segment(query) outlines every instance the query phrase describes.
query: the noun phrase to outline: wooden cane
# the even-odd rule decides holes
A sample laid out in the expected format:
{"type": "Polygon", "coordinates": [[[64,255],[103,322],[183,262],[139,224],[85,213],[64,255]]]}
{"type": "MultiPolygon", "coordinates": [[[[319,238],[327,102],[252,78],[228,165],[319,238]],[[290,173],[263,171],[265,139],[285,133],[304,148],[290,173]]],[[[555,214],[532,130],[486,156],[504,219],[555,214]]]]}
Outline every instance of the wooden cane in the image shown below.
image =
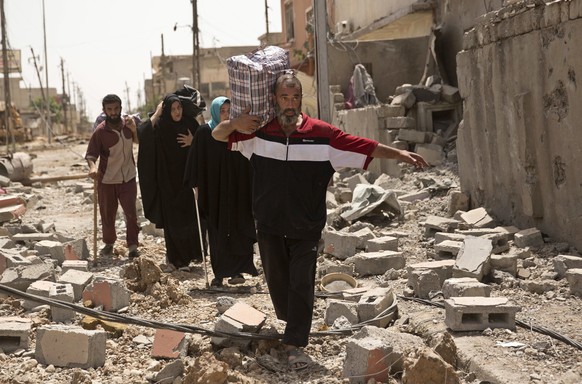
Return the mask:
{"type": "Polygon", "coordinates": [[[94,191],[93,198],[93,243],[94,259],[93,258],[94,265],[97,261],[97,201],[98,197],[97,184],[97,179],[93,179],[93,193],[94,191]]]}

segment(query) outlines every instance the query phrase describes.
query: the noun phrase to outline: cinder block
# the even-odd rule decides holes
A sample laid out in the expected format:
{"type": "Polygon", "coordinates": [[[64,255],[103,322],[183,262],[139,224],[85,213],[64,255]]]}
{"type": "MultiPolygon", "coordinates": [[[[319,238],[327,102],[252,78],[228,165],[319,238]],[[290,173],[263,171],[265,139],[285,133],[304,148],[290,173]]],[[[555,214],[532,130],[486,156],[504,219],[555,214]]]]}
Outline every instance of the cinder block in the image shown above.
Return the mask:
{"type": "Polygon", "coordinates": [[[85,330],[77,326],[65,325],[48,325],[37,328],[35,358],[40,364],[61,367],[71,368],[75,367],[85,369],[102,367],[105,362],[105,354],[107,335],[106,331],[94,330],[85,330]]]}
{"type": "MultiPolygon", "coordinates": [[[[254,308],[243,302],[237,302],[231,307],[220,317],[215,326],[215,331],[220,332],[230,333],[249,332],[258,333],[266,321],[266,315],[254,308]]],[[[242,348],[247,348],[250,344],[250,340],[241,338],[231,337],[212,337],[211,341],[213,344],[225,347],[232,346],[238,346],[242,348]]]]}
{"type": "Polygon", "coordinates": [[[433,270],[429,269],[420,269],[409,272],[408,277],[407,286],[411,288],[414,292],[414,296],[423,299],[430,299],[431,293],[440,291],[442,286],[442,282],[437,272],[433,270]]]}
{"type": "Polygon", "coordinates": [[[478,237],[467,236],[464,241],[457,257],[453,271],[453,277],[474,277],[481,281],[485,275],[489,274],[490,268],[490,261],[492,245],[490,240],[478,237]]]}
{"type": "Polygon", "coordinates": [[[38,242],[34,245],[34,249],[38,252],[39,255],[50,255],[51,259],[56,260],[59,265],[63,265],[62,264],[65,259],[63,244],[57,241],[47,240],[43,240],[38,242]]]}
{"type": "Polygon", "coordinates": [[[358,302],[357,310],[360,322],[366,321],[368,325],[378,326],[376,327],[384,328],[393,320],[396,315],[392,316],[388,316],[388,314],[383,312],[387,311],[394,303],[395,297],[392,290],[393,289],[377,287],[368,291],[363,294],[358,302]],[[377,317],[382,314],[386,315],[379,319],[377,319],[372,322],[367,322],[377,317]]]}
{"type": "MultiPolygon", "coordinates": [[[[49,281],[36,281],[29,286],[26,290],[26,293],[45,298],[49,298],[50,288],[59,284],[49,281]]],[[[42,302],[26,299],[23,302],[23,307],[27,310],[31,310],[31,309],[43,304],[42,302]]]]}
{"type": "Polygon", "coordinates": [[[453,297],[445,300],[445,323],[452,331],[481,331],[490,328],[498,328],[515,329],[515,315],[521,308],[510,304],[508,298],[498,297],[453,297]]]}
{"type": "Polygon", "coordinates": [[[481,207],[465,212],[460,215],[461,219],[470,226],[478,228],[489,228],[495,225],[494,219],[490,216],[485,209],[481,207]]]}
{"type": "Polygon", "coordinates": [[[514,235],[514,242],[516,246],[520,248],[533,247],[540,247],[544,245],[544,242],[540,231],[536,228],[530,228],[520,231],[514,235]]]}
{"type": "Polygon", "coordinates": [[[28,350],[29,344],[29,335],[31,330],[32,322],[30,319],[17,317],[0,317],[0,348],[4,353],[8,354],[21,349],[28,350]]]}
{"type": "Polygon", "coordinates": [[[326,310],[324,320],[327,325],[332,325],[337,318],[344,316],[352,325],[356,324],[360,322],[358,314],[358,304],[350,301],[334,300],[333,299],[328,301],[326,310]]]}
{"type": "Polygon", "coordinates": [[[86,260],[65,260],[62,265],[62,272],[63,274],[67,272],[67,271],[71,269],[79,271],[88,272],[88,261],[86,260]]]}
{"type": "Polygon", "coordinates": [[[387,250],[392,251],[398,251],[398,238],[390,236],[382,236],[384,237],[373,238],[366,241],[366,248],[368,252],[375,252],[387,250]]]}
{"type": "Polygon", "coordinates": [[[355,234],[333,231],[324,231],[322,236],[324,241],[324,252],[334,256],[341,260],[344,260],[351,256],[355,255],[359,239],[355,234]]]}
{"type": "Polygon", "coordinates": [[[566,272],[566,276],[570,289],[571,294],[577,296],[582,297],[582,269],[578,268],[573,268],[575,269],[570,269],[566,272]]]}
{"type": "Polygon", "coordinates": [[[160,358],[171,359],[182,358],[186,356],[188,347],[186,338],[183,332],[166,329],[157,329],[154,338],[151,354],[152,358],[160,358]]]}
{"type": "Polygon", "coordinates": [[[103,306],[104,311],[110,311],[114,312],[126,307],[129,306],[130,293],[122,280],[117,280],[101,277],[97,277],[86,287],[82,294],[83,301],[90,300],[94,306],[103,306]]]}
{"type": "Polygon", "coordinates": [[[73,288],[74,292],[74,302],[79,301],[82,297],[83,292],[85,288],[89,285],[93,278],[93,273],[80,271],[74,269],[70,269],[63,273],[57,282],[64,284],[71,284],[73,288]]]}
{"type": "Polygon", "coordinates": [[[19,233],[12,236],[12,240],[18,243],[28,245],[37,242],[45,240],[53,240],[53,241],[57,240],[56,234],[46,233],[19,233]]]}
{"type": "Polygon", "coordinates": [[[409,275],[416,270],[431,270],[435,272],[438,276],[440,287],[445,280],[452,277],[452,270],[456,260],[441,260],[439,261],[418,263],[407,266],[407,271],[409,275]]]}
{"type": "Polygon", "coordinates": [[[443,295],[445,299],[453,297],[469,297],[473,296],[478,297],[489,297],[491,292],[491,286],[480,282],[474,278],[452,278],[444,281],[442,288],[443,295]]]}
{"type": "Polygon", "coordinates": [[[403,371],[405,356],[423,346],[423,342],[421,338],[412,334],[398,333],[387,329],[371,326],[364,326],[361,330],[348,340],[346,347],[346,355],[343,370],[343,375],[350,378],[350,383],[369,383],[370,379],[374,379],[378,382],[388,383],[392,374],[403,371]]]}
{"type": "Polygon", "coordinates": [[[404,268],[405,264],[405,260],[401,252],[387,251],[383,251],[379,252],[366,252],[360,253],[345,260],[345,263],[354,265],[355,272],[361,276],[376,275],[384,274],[387,270],[392,269],[398,270],[404,268]]]}
{"type": "Polygon", "coordinates": [[[491,269],[494,271],[501,271],[509,273],[513,276],[517,276],[517,254],[501,254],[495,255],[491,255],[490,261],[491,269]]]}
{"type": "Polygon", "coordinates": [[[351,233],[359,238],[360,241],[359,241],[357,245],[357,249],[361,249],[365,250],[367,246],[368,241],[376,238],[374,232],[369,228],[366,227],[351,233]]]}
{"type": "Polygon", "coordinates": [[[19,266],[30,265],[31,263],[30,261],[18,254],[2,250],[0,253],[0,276],[7,268],[14,268],[19,266]]]}
{"type": "MultiPolygon", "coordinates": [[[[68,284],[59,284],[55,283],[55,285],[51,286],[49,292],[49,298],[59,300],[64,302],[71,303],[74,301],[74,291],[72,285],[68,284]]],[[[74,320],[76,312],[74,310],[70,309],[63,308],[51,305],[51,317],[54,322],[66,323],[74,320]]]]}
{"type": "Polygon", "coordinates": [[[452,219],[431,215],[427,217],[427,218],[424,224],[425,228],[425,237],[433,237],[438,232],[452,232],[459,227],[459,221],[452,219]]]}
{"type": "Polygon", "coordinates": [[[435,250],[439,259],[454,259],[459,252],[462,246],[463,242],[459,241],[446,240],[434,245],[435,250]]]}
{"type": "Polygon", "coordinates": [[[578,256],[564,255],[559,255],[553,258],[553,262],[554,270],[559,274],[557,275],[561,278],[565,277],[568,270],[571,269],[578,269],[582,268],[582,257],[578,256]]]}

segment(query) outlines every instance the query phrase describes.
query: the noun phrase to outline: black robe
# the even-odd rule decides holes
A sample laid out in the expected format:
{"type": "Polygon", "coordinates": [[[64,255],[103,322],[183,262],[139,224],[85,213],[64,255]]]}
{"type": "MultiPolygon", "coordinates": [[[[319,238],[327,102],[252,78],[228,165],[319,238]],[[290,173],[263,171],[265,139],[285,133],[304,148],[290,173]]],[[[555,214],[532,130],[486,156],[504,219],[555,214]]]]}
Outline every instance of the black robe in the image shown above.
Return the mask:
{"type": "Polygon", "coordinates": [[[166,242],[166,260],[179,268],[187,265],[193,260],[201,260],[202,256],[195,202],[192,189],[184,183],[184,174],[189,148],[180,146],[177,140],[178,134],[196,133],[197,123],[192,119],[185,118],[179,123],[165,123],[163,118],[157,121],[155,129],[149,119],[138,127],[139,147],[137,162],[140,188],[145,217],[159,228],[163,228],[166,242]]]}
{"type": "Polygon", "coordinates": [[[211,136],[211,129],[206,123],[197,129],[189,154],[185,179],[189,186],[198,188],[198,201],[201,215],[206,221],[209,239],[209,249],[212,268],[216,278],[223,278],[242,273],[246,273],[254,276],[258,275],[253,260],[253,245],[256,241],[256,232],[252,213],[251,182],[252,175],[250,162],[239,153],[228,150],[226,143],[217,141],[211,136]]]}

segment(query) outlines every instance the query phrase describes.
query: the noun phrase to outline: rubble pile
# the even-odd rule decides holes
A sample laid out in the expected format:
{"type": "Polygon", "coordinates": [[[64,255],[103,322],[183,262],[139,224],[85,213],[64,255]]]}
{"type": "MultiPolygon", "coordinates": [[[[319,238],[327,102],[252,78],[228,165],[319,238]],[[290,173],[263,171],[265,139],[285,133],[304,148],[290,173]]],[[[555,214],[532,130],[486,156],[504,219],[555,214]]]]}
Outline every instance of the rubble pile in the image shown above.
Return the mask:
{"type": "Polygon", "coordinates": [[[0,291],[0,382],[19,383],[126,383],[269,383],[273,382],[346,383],[479,383],[485,381],[505,383],[577,383],[582,378],[582,354],[573,346],[520,326],[523,322],[554,329],[575,340],[579,334],[582,256],[568,244],[553,241],[535,228],[520,228],[496,222],[483,207],[471,207],[468,197],[460,191],[454,165],[446,161],[422,173],[403,166],[401,178],[347,170],[337,173],[328,191],[328,224],[324,232],[318,261],[316,301],[310,345],[305,349],[316,364],[301,372],[290,371],[279,338],[285,324],[276,319],[262,275],[248,278],[244,285],[207,289],[204,265],[194,263],[189,270],[168,270],[164,259],[163,236],[148,223],[142,221],[141,258],[129,262],[124,245],[118,241],[113,257],[94,260],[86,242],[93,240],[91,184],[68,180],[30,188],[12,186],[31,202],[21,220],[3,223],[0,244],[0,283],[28,297],[0,291]],[[69,210],[75,210],[76,225],[70,225],[69,210]],[[76,310],[80,307],[95,311],[88,314],[76,310]],[[258,337],[231,337],[240,333],[258,337]],[[140,319],[145,323],[123,320],[140,319]]]}

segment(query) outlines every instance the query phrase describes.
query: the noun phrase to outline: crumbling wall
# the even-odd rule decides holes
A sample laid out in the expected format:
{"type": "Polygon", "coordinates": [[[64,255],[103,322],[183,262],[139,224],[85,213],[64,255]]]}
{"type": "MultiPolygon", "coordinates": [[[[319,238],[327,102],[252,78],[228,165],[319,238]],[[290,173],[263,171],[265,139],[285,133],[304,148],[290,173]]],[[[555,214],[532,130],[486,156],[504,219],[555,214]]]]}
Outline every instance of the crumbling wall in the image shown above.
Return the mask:
{"type": "Polygon", "coordinates": [[[582,48],[579,44],[582,34],[582,0],[558,1],[546,5],[539,1],[533,0],[515,4],[483,16],[477,26],[464,34],[464,49],[457,56],[459,88],[464,101],[463,125],[459,128],[457,146],[462,189],[470,194],[472,207],[483,205],[499,220],[522,227],[535,226],[555,239],[569,242],[582,250],[582,178],[578,163],[581,154],[582,132],[579,127],[582,116],[582,109],[577,107],[582,101],[581,89],[577,87],[577,75],[582,74],[582,48]]]}
{"type": "Polygon", "coordinates": [[[365,65],[374,82],[377,97],[382,102],[387,102],[389,96],[393,95],[396,87],[404,83],[418,84],[423,74],[428,43],[428,37],[385,41],[378,41],[346,42],[328,48],[328,58],[329,84],[339,84],[343,93],[347,94],[351,77],[353,73],[355,64],[360,63],[365,65]]]}

